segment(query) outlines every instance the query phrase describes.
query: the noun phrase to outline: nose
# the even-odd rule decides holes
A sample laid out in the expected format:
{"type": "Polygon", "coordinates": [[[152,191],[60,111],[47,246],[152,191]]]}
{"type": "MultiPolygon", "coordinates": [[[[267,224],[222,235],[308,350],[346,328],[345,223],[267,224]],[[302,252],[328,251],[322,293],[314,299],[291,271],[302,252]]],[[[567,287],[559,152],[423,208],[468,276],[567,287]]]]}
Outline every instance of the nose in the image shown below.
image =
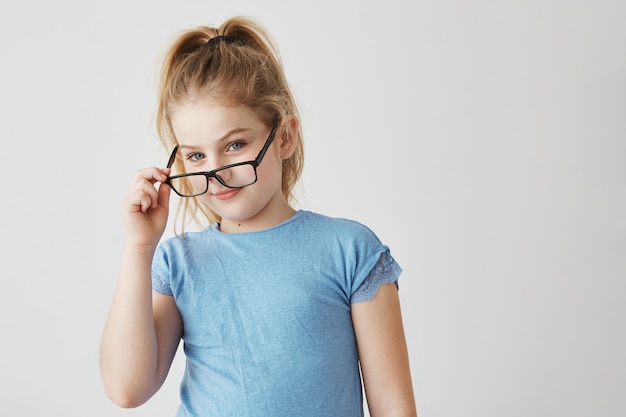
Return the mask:
{"type": "Polygon", "coordinates": [[[227,183],[228,183],[230,179],[231,181],[233,169],[229,169],[224,169],[217,172],[216,175],[220,177],[220,179],[227,183]]]}
{"type": "Polygon", "coordinates": [[[232,175],[229,168],[216,172],[214,176],[209,177],[208,182],[209,191],[213,192],[222,188],[225,187],[222,181],[227,183],[231,179],[232,175]],[[219,175],[219,179],[215,177],[219,175]]]}
{"type": "Polygon", "coordinates": [[[213,170],[218,169],[223,166],[224,166],[224,162],[221,157],[220,159],[218,156],[211,156],[207,155],[206,154],[204,162],[203,160],[204,170],[209,171],[213,170]]]}
{"type": "Polygon", "coordinates": [[[214,190],[222,186],[219,182],[215,177],[210,177],[208,181],[209,187],[209,189],[214,190]]]}
{"type": "Polygon", "coordinates": [[[208,172],[216,170],[224,166],[225,162],[222,158],[218,158],[220,157],[206,155],[201,162],[201,163],[194,166],[194,171],[201,171],[208,172]]]}

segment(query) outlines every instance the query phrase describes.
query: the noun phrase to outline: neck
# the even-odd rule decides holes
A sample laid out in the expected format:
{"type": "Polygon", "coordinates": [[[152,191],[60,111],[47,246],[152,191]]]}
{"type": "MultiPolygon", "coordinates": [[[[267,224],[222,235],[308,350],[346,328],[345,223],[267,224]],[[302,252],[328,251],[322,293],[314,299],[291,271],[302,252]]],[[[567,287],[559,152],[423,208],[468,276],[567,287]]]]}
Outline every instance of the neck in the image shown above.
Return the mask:
{"type": "Polygon", "coordinates": [[[259,231],[271,228],[286,221],[293,216],[296,212],[284,199],[282,202],[278,201],[273,202],[260,213],[252,218],[240,221],[233,219],[222,219],[219,228],[222,233],[247,233],[259,231]]]}

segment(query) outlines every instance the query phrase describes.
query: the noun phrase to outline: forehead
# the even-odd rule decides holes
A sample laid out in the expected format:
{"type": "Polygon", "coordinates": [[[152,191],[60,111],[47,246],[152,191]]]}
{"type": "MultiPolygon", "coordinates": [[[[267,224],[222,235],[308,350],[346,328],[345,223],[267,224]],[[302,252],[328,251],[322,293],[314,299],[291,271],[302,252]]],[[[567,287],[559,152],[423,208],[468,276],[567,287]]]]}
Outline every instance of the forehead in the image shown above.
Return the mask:
{"type": "Polygon", "coordinates": [[[179,142],[183,141],[216,140],[234,130],[256,130],[265,128],[263,123],[254,111],[250,107],[240,106],[236,107],[226,106],[212,99],[199,99],[190,101],[176,107],[171,114],[172,127],[179,142]]]}

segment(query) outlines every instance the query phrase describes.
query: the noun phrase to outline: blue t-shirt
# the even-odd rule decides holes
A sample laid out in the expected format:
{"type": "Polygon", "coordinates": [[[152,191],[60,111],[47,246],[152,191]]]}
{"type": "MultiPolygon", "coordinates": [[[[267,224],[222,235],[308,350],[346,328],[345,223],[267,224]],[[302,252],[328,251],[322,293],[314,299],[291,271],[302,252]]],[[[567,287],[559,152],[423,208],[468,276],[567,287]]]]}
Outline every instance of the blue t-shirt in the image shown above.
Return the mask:
{"type": "Polygon", "coordinates": [[[351,304],[370,299],[383,282],[397,282],[401,269],[373,232],[358,222],[330,217],[301,210],[285,222],[269,229],[250,233],[222,234],[217,223],[200,232],[186,233],[184,239],[173,237],[159,245],[153,261],[153,288],[161,293],[173,296],[182,316],[184,327],[183,335],[186,367],[181,386],[181,402],[177,416],[261,417],[363,417],[363,401],[357,349],[351,317],[351,304]]]}

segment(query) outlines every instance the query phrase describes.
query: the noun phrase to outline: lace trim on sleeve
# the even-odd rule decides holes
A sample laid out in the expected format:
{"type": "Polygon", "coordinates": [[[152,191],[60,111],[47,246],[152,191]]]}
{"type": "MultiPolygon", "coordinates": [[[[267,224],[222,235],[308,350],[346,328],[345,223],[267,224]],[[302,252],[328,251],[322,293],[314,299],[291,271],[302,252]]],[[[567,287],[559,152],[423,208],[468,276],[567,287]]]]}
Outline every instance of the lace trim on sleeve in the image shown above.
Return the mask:
{"type": "Polygon", "coordinates": [[[173,294],[171,289],[169,283],[164,280],[159,276],[153,273],[152,278],[152,286],[153,290],[159,293],[166,295],[172,296],[173,294]]]}
{"type": "Polygon", "coordinates": [[[386,283],[395,282],[397,289],[398,287],[398,278],[402,270],[395,260],[390,254],[389,251],[384,251],[380,256],[376,264],[372,269],[364,281],[351,296],[351,303],[363,302],[371,300],[375,295],[381,285],[386,283]]]}

